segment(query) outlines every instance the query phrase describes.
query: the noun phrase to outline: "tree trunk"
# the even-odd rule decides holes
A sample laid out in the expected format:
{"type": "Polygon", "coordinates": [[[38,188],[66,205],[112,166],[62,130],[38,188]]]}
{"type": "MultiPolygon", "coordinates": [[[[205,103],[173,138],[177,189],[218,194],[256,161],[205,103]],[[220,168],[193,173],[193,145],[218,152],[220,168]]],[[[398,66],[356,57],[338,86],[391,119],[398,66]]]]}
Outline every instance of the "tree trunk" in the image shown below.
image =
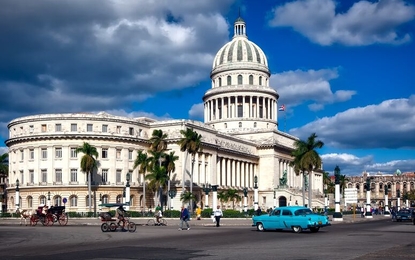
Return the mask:
{"type": "Polygon", "coordinates": [[[309,199],[308,197],[309,204],[309,208],[312,209],[312,183],[313,171],[310,171],[308,175],[309,177],[308,186],[309,184],[308,193],[309,199]]]}
{"type": "MultiPolygon", "coordinates": [[[[193,155],[192,158],[191,172],[190,181],[190,192],[192,196],[193,192],[192,194],[193,187],[193,174],[195,159],[193,155]]],[[[193,212],[193,200],[191,196],[190,201],[190,212],[193,212]]]]}
{"type": "Polygon", "coordinates": [[[185,191],[185,179],[187,166],[188,152],[186,152],[184,165],[183,170],[182,185],[182,193],[186,192],[185,191]]]}
{"type": "Polygon", "coordinates": [[[303,181],[302,190],[302,194],[303,206],[305,206],[305,183],[306,177],[304,173],[304,170],[302,174],[303,176],[303,181]]]}
{"type": "Polygon", "coordinates": [[[89,170],[88,175],[88,198],[89,212],[91,212],[91,206],[92,202],[91,193],[91,173],[89,170]]]}

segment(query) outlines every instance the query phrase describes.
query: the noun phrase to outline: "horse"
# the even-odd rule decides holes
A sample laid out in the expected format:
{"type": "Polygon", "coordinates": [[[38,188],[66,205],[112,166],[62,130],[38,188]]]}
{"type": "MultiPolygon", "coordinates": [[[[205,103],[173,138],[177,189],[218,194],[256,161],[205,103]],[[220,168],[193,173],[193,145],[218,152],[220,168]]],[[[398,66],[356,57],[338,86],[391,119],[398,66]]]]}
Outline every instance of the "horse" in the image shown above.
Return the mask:
{"type": "Polygon", "coordinates": [[[20,225],[22,225],[22,221],[24,220],[25,224],[26,227],[27,225],[27,221],[29,218],[29,222],[32,215],[32,211],[24,210],[20,211],[20,209],[18,208],[15,213],[16,213],[17,217],[20,218],[20,225]]]}

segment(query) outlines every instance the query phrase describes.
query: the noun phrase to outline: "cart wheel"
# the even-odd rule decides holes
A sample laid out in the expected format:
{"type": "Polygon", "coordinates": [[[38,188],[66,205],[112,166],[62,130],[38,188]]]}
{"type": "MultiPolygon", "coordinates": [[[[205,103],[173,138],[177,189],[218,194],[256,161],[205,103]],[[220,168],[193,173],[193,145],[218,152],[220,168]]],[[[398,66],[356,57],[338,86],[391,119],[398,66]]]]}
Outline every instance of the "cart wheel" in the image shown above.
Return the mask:
{"type": "Polygon", "coordinates": [[[167,221],[163,218],[161,219],[160,220],[161,225],[166,226],[167,226],[167,221]]]}
{"type": "Polygon", "coordinates": [[[30,219],[30,225],[32,226],[36,226],[38,221],[34,215],[32,215],[30,219]]]}
{"type": "Polygon", "coordinates": [[[117,225],[115,223],[111,223],[109,226],[109,228],[111,232],[115,232],[117,228],[117,225]]]}
{"type": "Polygon", "coordinates": [[[52,226],[54,223],[54,215],[52,214],[47,214],[45,218],[46,224],[48,226],[52,226]]]}
{"type": "Polygon", "coordinates": [[[110,231],[110,227],[109,227],[108,223],[103,223],[101,226],[101,228],[102,232],[106,232],[110,231]]]}
{"type": "Polygon", "coordinates": [[[136,224],[133,222],[129,222],[127,226],[127,230],[130,232],[135,232],[136,230],[136,224]]]}
{"type": "Polygon", "coordinates": [[[68,215],[66,213],[62,213],[59,217],[59,218],[58,220],[60,225],[66,225],[68,221],[68,215]]]}
{"type": "Polygon", "coordinates": [[[39,219],[39,220],[42,224],[43,226],[47,226],[47,221],[48,221],[46,217],[47,216],[41,216],[39,219]]]}
{"type": "Polygon", "coordinates": [[[147,226],[154,226],[155,224],[155,223],[154,219],[149,219],[147,223],[147,226]]]}

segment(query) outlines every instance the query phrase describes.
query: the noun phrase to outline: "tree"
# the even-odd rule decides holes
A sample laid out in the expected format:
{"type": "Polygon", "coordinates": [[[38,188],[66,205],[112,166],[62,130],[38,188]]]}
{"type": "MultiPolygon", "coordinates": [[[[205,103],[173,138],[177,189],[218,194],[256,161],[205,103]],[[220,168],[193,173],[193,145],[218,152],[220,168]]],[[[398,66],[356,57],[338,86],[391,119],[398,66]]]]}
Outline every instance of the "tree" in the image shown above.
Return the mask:
{"type": "MultiPolygon", "coordinates": [[[[180,146],[180,150],[183,152],[187,152],[185,162],[187,162],[187,158],[188,154],[190,154],[192,159],[192,162],[190,178],[190,191],[192,194],[193,184],[193,172],[195,160],[195,156],[197,153],[202,151],[201,142],[202,136],[192,129],[187,128],[185,132],[185,130],[181,130],[180,133],[182,134],[182,138],[180,139],[178,143],[180,146]]],[[[193,211],[193,203],[190,203],[190,210],[193,211]]],[[[185,179],[185,175],[183,173],[183,184],[185,179]]],[[[186,169],[186,167],[184,167],[184,172],[186,169]]],[[[184,183],[183,185],[183,191],[184,189],[184,183]]]]}
{"type": "Polygon", "coordinates": [[[223,209],[223,203],[228,201],[228,196],[226,192],[225,191],[221,191],[217,193],[217,199],[221,202],[221,206],[223,209]]]}
{"type": "Polygon", "coordinates": [[[91,173],[96,167],[97,169],[97,163],[98,153],[96,148],[88,143],[84,142],[82,147],[78,147],[76,150],[77,153],[82,153],[84,154],[81,159],[80,165],[81,171],[88,174],[88,196],[89,208],[89,212],[91,212],[92,199],[91,192],[91,173]]]}
{"type": "Polygon", "coordinates": [[[180,199],[181,200],[183,204],[188,203],[189,203],[189,206],[191,202],[192,204],[192,201],[196,201],[197,200],[196,196],[192,193],[188,191],[186,191],[181,194],[180,199]]]}
{"type": "Polygon", "coordinates": [[[8,153],[5,153],[0,156],[0,176],[2,176],[7,177],[8,175],[8,153]]]}
{"type": "Polygon", "coordinates": [[[331,179],[332,178],[328,175],[331,173],[327,172],[323,172],[323,183],[326,195],[328,193],[334,193],[334,190],[335,186],[331,179]]]}
{"type": "Polygon", "coordinates": [[[139,167],[138,173],[143,175],[143,180],[144,178],[143,185],[143,206],[144,204],[143,210],[145,210],[146,204],[146,199],[145,188],[146,190],[145,179],[146,173],[149,168],[150,161],[148,158],[148,157],[147,153],[143,152],[143,150],[139,150],[136,158],[134,162],[133,170],[139,167]]]}
{"type": "Polygon", "coordinates": [[[155,129],[152,134],[151,138],[150,139],[150,144],[151,142],[150,148],[151,150],[161,152],[166,150],[167,148],[167,143],[166,138],[167,140],[167,134],[164,134],[162,130],[158,129],[155,129]]]}
{"type": "MultiPolygon", "coordinates": [[[[175,152],[173,151],[168,154],[165,154],[163,164],[167,171],[168,177],[168,193],[167,195],[169,196],[168,198],[170,198],[170,195],[169,197],[170,192],[170,185],[171,177],[171,173],[175,171],[175,161],[176,161],[180,158],[177,156],[175,156],[175,152]]],[[[171,205],[171,201],[168,202],[170,202],[168,206],[170,210],[171,205]]]]}
{"type": "Polygon", "coordinates": [[[165,167],[163,166],[155,165],[146,176],[145,178],[150,181],[149,182],[149,186],[155,187],[158,191],[158,194],[160,203],[162,203],[162,198],[163,192],[162,192],[166,186],[168,178],[167,172],[165,167]]]}
{"type": "Polygon", "coordinates": [[[226,196],[228,201],[232,201],[232,208],[235,209],[235,202],[237,202],[241,201],[242,197],[238,194],[238,191],[234,189],[231,189],[226,191],[226,196]]]}
{"type": "Polygon", "coordinates": [[[308,137],[307,141],[299,140],[295,141],[294,145],[296,149],[291,153],[295,160],[291,163],[294,167],[294,170],[298,176],[298,174],[303,174],[303,185],[302,189],[303,201],[303,205],[305,205],[305,172],[307,172],[309,176],[309,195],[309,206],[311,209],[312,203],[312,172],[316,169],[321,168],[322,161],[316,149],[321,148],[325,145],[321,140],[316,141],[317,135],[314,133],[308,137]]]}
{"type": "Polygon", "coordinates": [[[345,176],[347,175],[340,175],[340,189],[341,193],[343,196],[344,198],[344,191],[346,187],[346,183],[350,180],[345,176]]]}

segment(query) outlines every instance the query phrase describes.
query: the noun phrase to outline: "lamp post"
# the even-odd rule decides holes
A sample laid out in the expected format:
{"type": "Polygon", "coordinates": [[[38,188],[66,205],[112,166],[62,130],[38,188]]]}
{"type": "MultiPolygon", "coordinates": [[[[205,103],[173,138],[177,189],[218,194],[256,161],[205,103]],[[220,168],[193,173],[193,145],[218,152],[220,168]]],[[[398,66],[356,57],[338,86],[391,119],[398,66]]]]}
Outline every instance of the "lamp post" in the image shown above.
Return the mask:
{"type": "Polygon", "coordinates": [[[371,178],[369,177],[367,177],[366,182],[366,196],[367,194],[366,203],[366,209],[365,218],[373,218],[373,216],[371,210],[370,198],[371,194],[370,195],[371,189],[371,182],[370,184],[371,178]]]}
{"type": "Polygon", "coordinates": [[[123,190],[123,194],[122,203],[125,204],[126,196],[126,189],[124,186],[123,190]]]}
{"type": "Polygon", "coordinates": [[[385,195],[385,199],[384,212],[384,216],[388,216],[388,217],[390,216],[390,212],[388,206],[388,187],[386,184],[384,187],[385,195]]]}
{"type": "Polygon", "coordinates": [[[276,191],[274,189],[273,196],[273,207],[275,208],[277,205],[276,195],[276,191]]]}
{"type": "Polygon", "coordinates": [[[170,206],[169,204],[170,209],[173,209],[173,199],[176,195],[177,194],[176,190],[169,190],[168,195],[169,193],[170,201],[170,206]]]}
{"type": "Polygon", "coordinates": [[[130,173],[127,173],[126,175],[126,179],[125,196],[126,210],[129,210],[130,208],[130,184],[129,182],[131,177],[130,173]]]}
{"type": "Polygon", "coordinates": [[[399,212],[400,208],[400,199],[401,195],[400,197],[401,193],[400,195],[400,189],[398,189],[397,192],[397,209],[399,212]]]}
{"type": "Polygon", "coordinates": [[[16,196],[15,194],[16,198],[15,201],[16,199],[15,207],[16,205],[16,210],[19,209],[20,205],[20,192],[19,185],[19,181],[17,178],[16,183],[16,190],[15,188],[16,196]]]}
{"type": "Polygon", "coordinates": [[[48,201],[47,204],[49,208],[51,206],[50,197],[50,191],[48,191],[48,201]]]}
{"type": "Polygon", "coordinates": [[[205,193],[205,207],[208,208],[209,208],[209,204],[208,206],[209,200],[209,193],[212,189],[212,188],[211,184],[203,184],[203,188],[202,188],[205,193]]]}
{"type": "Polygon", "coordinates": [[[256,211],[258,208],[258,177],[256,176],[254,176],[254,210],[256,211]]]}
{"type": "Polygon", "coordinates": [[[211,186],[212,188],[212,208],[214,211],[217,207],[217,191],[218,185],[213,185],[211,186]]]}
{"type": "Polygon", "coordinates": [[[244,199],[244,211],[246,214],[247,210],[247,206],[248,208],[247,202],[247,198],[248,190],[246,187],[243,189],[244,199]]]}
{"type": "Polygon", "coordinates": [[[342,214],[340,211],[340,170],[339,166],[336,166],[334,170],[335,180],[335,211],[333,215],[333,221],[343,221],[342,214]]]}

